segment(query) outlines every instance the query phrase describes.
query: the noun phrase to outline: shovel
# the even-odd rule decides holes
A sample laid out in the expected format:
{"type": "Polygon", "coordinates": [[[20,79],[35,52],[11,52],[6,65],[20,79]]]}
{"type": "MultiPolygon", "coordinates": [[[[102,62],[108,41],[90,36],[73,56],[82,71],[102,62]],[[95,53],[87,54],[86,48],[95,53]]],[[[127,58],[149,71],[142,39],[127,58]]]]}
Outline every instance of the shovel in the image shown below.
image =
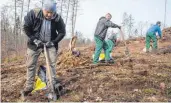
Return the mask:
{"type": "Polygon", "coordinates": [[[124,38],[124,35],[121,29],[120,32],[125,45],[125,54],[126,56],[130,55],[130,52],[128,48],[127,44],[124,38]]]}
{"type": "Polygon", "coordinates": [[[52,76],[52,72],[49,62],[49,52],[48,54],[46,46],[44,43],[44,52],[46,61],[47,71],[48,78],[50,82],[50,89],[52,94],[51,97],[53,101],[56,101],[57,99],[57,95],[55,91],[55,87],[53,83],[52,76]]]}

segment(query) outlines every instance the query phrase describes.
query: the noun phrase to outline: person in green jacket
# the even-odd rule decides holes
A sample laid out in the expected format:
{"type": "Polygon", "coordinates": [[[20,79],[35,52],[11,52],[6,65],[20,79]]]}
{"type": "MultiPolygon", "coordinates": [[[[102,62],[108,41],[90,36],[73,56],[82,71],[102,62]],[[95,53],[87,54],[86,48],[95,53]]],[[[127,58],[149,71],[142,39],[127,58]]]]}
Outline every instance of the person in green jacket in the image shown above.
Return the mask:
{"type": "Polygon", "coordinates": [[[153,42],[153,47],[152,45],[153,49],[151,50],[156,51],[158,47],[157,42],[157,38],[156,34],[157,32],[161,40],[162,36],[161,29],[160,30],[161,23],[159,20],[156,24],[156,25],[151,26],[148,30],[146,34],[146,52],[149,52],[150,44],[151,39],[153,42]]]}
{"type": "MultiPolygon", "coordinates": [[[[107,50],[108,47],[106,42],[105,41],[107,31],[109,27],[116,28],[122,29],[121,28],[121,26],[119,26],[111,21],[110,21],[112,17],[113,16],[109,13],[108,13],[104,16],[106,17],[101,17],[98,22],[96,28],[94,35],[95,43],[96,47],[95,45],[95,51],[94,55],[95,54],[94,56],[93,63],[96,64],[99,62],[99,57],[102,50],[103,49],[104,49],[105,55],[108,53],[107,50]]],[[[105,60],[106,62],[110,62],[108,61],[111,59],[106,57],[105,60]]]]}
{"type": "Polygon", "coordinates": [[[118,32],[116,32],[112,31],[111,33],[107,38],[106,42],[108,47],[106,51],[106,55],[105,56],[108,61],[109,59],[109,63],[114,63],[114,62],[111,56],[110,55],[112,51],[116,44],[117,38],[117,36],[118,32]]]}

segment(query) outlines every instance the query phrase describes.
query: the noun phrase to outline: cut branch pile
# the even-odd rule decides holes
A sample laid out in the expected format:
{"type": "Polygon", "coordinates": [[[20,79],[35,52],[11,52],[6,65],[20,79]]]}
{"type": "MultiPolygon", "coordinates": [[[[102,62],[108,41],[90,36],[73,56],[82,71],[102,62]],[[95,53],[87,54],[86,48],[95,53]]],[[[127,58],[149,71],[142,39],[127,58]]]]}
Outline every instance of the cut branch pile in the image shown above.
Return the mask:
{"type": "Polygon", "coordinates": [[[170,41],[171,37],[171,27],[164,29],[162,32],[164,39],[163,37],[164,41],[170,41]]]}
{"type": "Polygon", "coordinates": [[[80,55],[79,57],[75,57],[74,54],[73,56],[71,52],[63,52],[59,57],[57,64],[59,67],[60,68],[71,68],[80,66],[84,66],[89,65],[91,61],[90,62],[91,58],[85,55],[80,55]]]}

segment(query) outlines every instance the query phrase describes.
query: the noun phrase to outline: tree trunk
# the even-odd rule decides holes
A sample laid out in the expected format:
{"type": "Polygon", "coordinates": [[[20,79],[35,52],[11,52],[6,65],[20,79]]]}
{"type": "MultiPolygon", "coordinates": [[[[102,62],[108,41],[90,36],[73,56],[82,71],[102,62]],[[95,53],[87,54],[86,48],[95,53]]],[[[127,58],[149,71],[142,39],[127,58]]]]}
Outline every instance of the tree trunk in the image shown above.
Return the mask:
{"type": "Polygon", "coordinates": [[[4,45],[5,43],[4,47],[5,51],[4,49],[5,53],[5,60],[7,55],[7,63],[9,59],[8,58],[7,45],[8,47],[7,43],[8,45],[7,41],[8,43],[7,39],[6,35],[7,37],[7,29],[6,31],[7,27],[6,29],[7,25],[7,20],[3,21],[5,22],[3,27],[5,28],[3,28],[4,32],[4,36],[5,40],[4,45]]]}
{"type": "Polygon", "coordinates": [[[165,0],[165,9],[164,22],[164,29],[166,25],[166,14],[167,4],[167,0],[165,0]]]}
{"type": "Polygon", "coordinates": [[[75,5],[76,8],[75,11],[74,24],[74,29],[75,31],[76,20],[78,7],[78,0],[76,0],[75,5]]]}
{"type": "Polygon", "coordinates": [[[72,15],[71,19],[72,25],[72,38],[74,35],[74,22],[75,10],[75,0],[73,0],[72,11],[72,15]]]}
{"type": "Polygon", "coordinates": [[[24,4],[24,0],[22,0],[21,11],[21,15],[20,20],[21,18],[20,23],[20,37],[22,38],[23,37],[22,41],[21,39],[21,45],[23,49],[25,45],[24,46],[25,42],[24,44],[25,40],[25,39],[23,35],[22,34],[22,25],[23,21],[22,23],[23,19],[23,12],[24,4]]]}
{"type": "Polygon", "coordinates": [[[67,12],[65,24],[67,25],[68,16],[70,7],[70,0],[68,1],[68,5],[67,12]]]}
{"type": "Polygon", "coordinates": [[[30,0],[28,0],[28,11],[29,13],[30,1],[30,0]]]}
{"type": "MultiPolygon", "coordinates": [[[[16,4],[17,0],[15,0],[14,4],[15,2],[15,18],[14,22],[15,20],[14,31],[14,36],[15,40],[14,38],[15,42],[15,48],[17,52],[17,42],[16,27],[16,4]]],[[[16,57],[17,55],[17,54],[16,52],[16,57]]]]}
{"type": "Polygon", "coordinates": [[[21,13],[21,15],[20,20],[21,18],[20,23],[20,35],[22,35],[22,23],[23,13],[24,1],[25,0],[22,0],[21,13]]]}
{"type": "Polygon", "coordinates": [[[42,0],[42,7],[43,9],[43,5],[44,1],[42,0]]]}
{"type": "Polygon", "coordinates": [[[62,0],[61,3],[61,16],[62,18],[63,8],[63,1],[65,0],[62,0]]]}

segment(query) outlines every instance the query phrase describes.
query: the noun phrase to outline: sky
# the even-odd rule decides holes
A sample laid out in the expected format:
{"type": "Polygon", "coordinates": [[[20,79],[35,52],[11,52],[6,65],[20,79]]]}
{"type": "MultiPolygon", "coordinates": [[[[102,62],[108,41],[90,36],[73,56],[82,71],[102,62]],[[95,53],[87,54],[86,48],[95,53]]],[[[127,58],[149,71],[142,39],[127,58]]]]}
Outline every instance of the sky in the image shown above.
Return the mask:
{"type": "MultiPolygon", "coordinates": [[[[121,25],[122,20],[123,16],[123,13],[126,12],[129,14],[133,14],[132,15],[136,23],[137,22],[141,21],[145,22],[147,21],[151,23],[156,23],[156,21],[160,21],[163,22],[164,20],[165,4],[164,0],[86,0],[81,3],[81,7],[80,14],[77,18],[76,29],[77,30],[81,31],[84,35],[85,37],[89,37],[93,38],[95,27],[96,29],[96,25],[100,17],[105,15],[108,12],[112,14],[112,19],[110,20],[119,25],[121,25]]],[[[168,26],[171,26],[171,0],[167,0],[167,15],[166,22],[168,26]]]]}
{"type": "MultiPolygon", "coordinates": [[[[77,19],[76,26],[75,30],[79,31],[83,33],[84,37],[91,38],[92,40],[94,33],[94,31],[96,27],[96,25],[100,17],[105,15],[106,13],[110,13],[112,14],[112,18],[111,21],[119,25],[121,25],[123,16],[123,13],[126,12],[129,14],[133,14],[132,15],[136,23],[140,22],[141,21],[145,22],[147,21],[154,24],[157,20],[158,21],[164,22],[165,2],[165,0],[82,0],[80,6],[77,19]]],[[[169,26],[171,26],[171,0],[167,0],[167,11],[166,24],[169,26]]],[[[0,7],[4,4],[8,2],[10,0],[0,0],[0,7]]]]}

